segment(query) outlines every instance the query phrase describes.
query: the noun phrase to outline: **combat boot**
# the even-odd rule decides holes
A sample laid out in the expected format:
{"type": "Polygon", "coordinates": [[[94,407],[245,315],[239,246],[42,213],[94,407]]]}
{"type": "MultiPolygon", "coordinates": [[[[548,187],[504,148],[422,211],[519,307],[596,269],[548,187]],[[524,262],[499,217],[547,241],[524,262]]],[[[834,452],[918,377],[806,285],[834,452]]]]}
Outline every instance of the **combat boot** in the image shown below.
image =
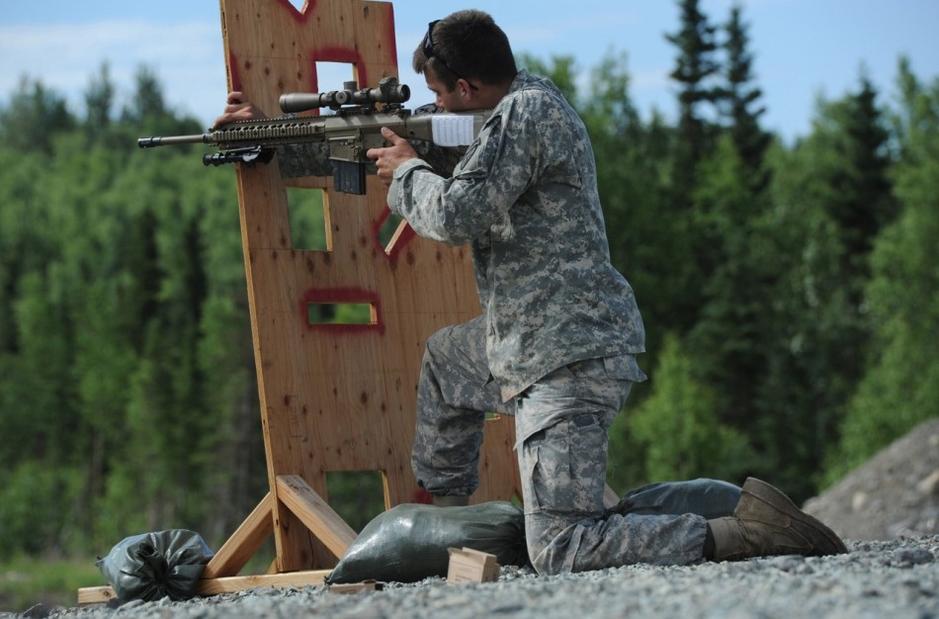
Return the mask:
{"type": "Polygon", "coordinates": [[[708,521],[714,544],[713,559],[717,561],[736,560],[762,556],[795,554],[809,556],[815,556],[846,553],[847,549],[841,539],[821,522],[797,508],[788,496],[766,482],[750,477],[743,485],[741,497],[732,517],[724,517],[708,521]]]}

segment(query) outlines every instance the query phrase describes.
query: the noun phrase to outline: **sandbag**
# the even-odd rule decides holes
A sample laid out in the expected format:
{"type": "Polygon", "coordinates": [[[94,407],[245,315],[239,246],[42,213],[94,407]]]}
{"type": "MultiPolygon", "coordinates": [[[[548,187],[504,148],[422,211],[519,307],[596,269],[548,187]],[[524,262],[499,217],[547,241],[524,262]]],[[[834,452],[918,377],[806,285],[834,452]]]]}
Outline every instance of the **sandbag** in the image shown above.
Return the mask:
{"type": "Polygon", "coordinates": [[[213,553],[198,533],[182,529],[174,529],[136,535],[125,538],[111,549],[107,556],[98,560],[96,564],[115,591],[121,601],[135,600],[154,601],[167,596],[173,600],[184,600],[194,596],[202,573],[213,553]]]}
{"type": "Polygon", "coordinates": [[[466,547],[496,555],[500,565],[527,565],[528,559],[524,531],[524,516],[522,510],[509,502],[499,501],[459,507],[440,507],[424,504],[403,504],[381,514],[367,524],[335,568],[326,579],[327,584],[351,583],[371,579],[382,581],[415,582],[431,576],[446,576],[449,562],[448,547],[466,547]]]}
{"type": "Polygon", "coordinates": [[[705,478],[694,479],[696,480],[652,483],[630,491],[609,511],[621,514],[680,514],[691,513],[700,515],[708,519],[732,516],[741,495],[741,488],[729,482],[705,478]]]}

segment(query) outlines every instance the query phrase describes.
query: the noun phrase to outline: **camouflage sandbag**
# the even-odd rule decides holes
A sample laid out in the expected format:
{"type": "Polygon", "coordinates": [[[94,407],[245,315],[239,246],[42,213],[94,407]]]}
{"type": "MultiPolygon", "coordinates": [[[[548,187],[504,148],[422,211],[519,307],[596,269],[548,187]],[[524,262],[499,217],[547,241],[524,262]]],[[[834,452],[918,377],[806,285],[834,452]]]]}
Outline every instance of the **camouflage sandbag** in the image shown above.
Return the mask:
{"type": "Polygon", "coordinates": [[[526,565],[528,561],[524,532],[524,516],[522,510],[508,502],[489,502],[465,507],[439,507],[423,504],[403,504],[379,515],[364,528],[326,580],[328,584],[351,583],[371,579],[380,581],[413,582],[432,576],[446,576],[449,562],[448,547],[466,547],[496,555],[500,565],[526,565]]]}
{"type": "Polygon", "coordinates": [[[137,600],[152,601],[167,597],[173,600],[183,600],[194,596],[203,570],[213,554],[200,535],[192,531],[181,529],[175,529],[148,533],[127,537],[112,548],[106,557],[97,561],[97,565],[121,601],[137,600]]]}

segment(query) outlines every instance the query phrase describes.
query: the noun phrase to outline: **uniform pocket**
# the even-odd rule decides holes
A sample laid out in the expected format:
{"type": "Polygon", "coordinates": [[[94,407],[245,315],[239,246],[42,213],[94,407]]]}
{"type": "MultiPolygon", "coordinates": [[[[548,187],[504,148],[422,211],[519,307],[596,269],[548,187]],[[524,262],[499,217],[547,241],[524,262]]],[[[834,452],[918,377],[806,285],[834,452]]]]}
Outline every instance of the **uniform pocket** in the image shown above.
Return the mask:
{"type": "Polygon", "coordinates": [[[607,440],[606,431],[596,414],[584,413],[561,421],[548,428],[533,435],[523,444],[523,491],[526,512],[552,512],[562,514],[580,514],[586,517],[601,513],[604,508],[602,503],[606,474],[607,440]]]}

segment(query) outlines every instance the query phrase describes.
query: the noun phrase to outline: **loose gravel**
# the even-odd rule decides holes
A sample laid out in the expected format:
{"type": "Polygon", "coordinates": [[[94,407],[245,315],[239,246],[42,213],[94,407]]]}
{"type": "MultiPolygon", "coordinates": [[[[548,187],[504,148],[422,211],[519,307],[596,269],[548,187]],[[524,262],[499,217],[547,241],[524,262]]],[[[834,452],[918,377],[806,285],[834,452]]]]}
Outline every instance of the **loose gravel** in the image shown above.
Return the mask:
{"type": "Polygon", "coordinates": [[[678,567],[638,565],[563,576],[539,577],[528,569],[504,568],[498,583],[450,585],[436,577],[414,584],[388,584],[383,591],[352,594],[336,594],[321,586],[290,589],[265,589],[184,601],[131,602],[121,606],[60,609],[31,608],[32,616],[131,619],[263,617],[314,617],[374,619],[391,617],[465,619],[482,617],[551,618],[661,617],[742,619],[775,617],[798,618],[802,617],[918,619],[939,618],[939,535],[886,541],[848,541],[849,554],[830,557],[786,556],[678,567]]]}

